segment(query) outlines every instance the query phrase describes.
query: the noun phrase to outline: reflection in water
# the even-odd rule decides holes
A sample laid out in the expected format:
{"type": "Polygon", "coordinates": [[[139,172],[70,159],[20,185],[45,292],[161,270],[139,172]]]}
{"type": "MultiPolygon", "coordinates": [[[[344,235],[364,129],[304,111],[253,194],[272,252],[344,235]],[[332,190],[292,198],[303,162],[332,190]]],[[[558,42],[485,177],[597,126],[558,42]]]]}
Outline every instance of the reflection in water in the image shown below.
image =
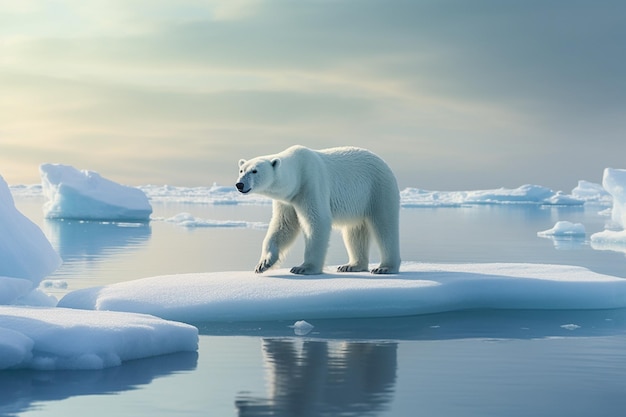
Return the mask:
{"type": "Polygon", "coordinates": [[[51,242],[66,263],[80,259],[94,259],[105,256],[111,250],[119,251],[119,248],[141,246],[151,237],[151,228],[149,223],[127,223],[67,220],[46,220],[44,224],[44,230],[51,242]]]}
{"type": "Polygon", "coordinates": [[[300,417],[334,415],[374,415],[383,410],[391,401],[396,378],[397,360],[397,344],[382,342],[336,342],[290,339],[263,339],[263,349],[265,363],[269,373],[269,391],[268,398],[260,398],[243,393],[238,396],[236,404],[240,416],[296,416],[300,417]]]}
{"type": "Polygon", "coordinates": [[[121,366],[92,371],[41,371],[21,370],[0,372],[0,416],[12,416],[33,408],[38,402],[55,401],[77,396],[111,394],[136,389],[140,386],[148,385],[156,378],[183,371],[192,371],[197,367],[198,352],[182,352],[177,354],[166,355],[125,362],[121,366]]]}

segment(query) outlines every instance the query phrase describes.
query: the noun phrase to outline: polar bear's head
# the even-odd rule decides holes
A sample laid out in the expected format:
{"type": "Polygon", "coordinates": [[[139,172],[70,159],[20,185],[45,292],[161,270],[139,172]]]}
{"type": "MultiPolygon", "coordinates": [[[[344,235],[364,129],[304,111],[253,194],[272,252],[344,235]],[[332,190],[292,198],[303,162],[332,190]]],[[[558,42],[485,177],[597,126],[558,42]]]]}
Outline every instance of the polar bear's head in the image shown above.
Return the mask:
{"type": "Polygon", "coordinates": [[[235,185],[238,191],[245,194],[249,192],[262,193],[270,187],[274,181],[276,175],[275,171],[280,164],[280,159],[276,158],[269,159],[267,158],[259,157],[249,160],[239,159],[239,176],[235,185]]]}

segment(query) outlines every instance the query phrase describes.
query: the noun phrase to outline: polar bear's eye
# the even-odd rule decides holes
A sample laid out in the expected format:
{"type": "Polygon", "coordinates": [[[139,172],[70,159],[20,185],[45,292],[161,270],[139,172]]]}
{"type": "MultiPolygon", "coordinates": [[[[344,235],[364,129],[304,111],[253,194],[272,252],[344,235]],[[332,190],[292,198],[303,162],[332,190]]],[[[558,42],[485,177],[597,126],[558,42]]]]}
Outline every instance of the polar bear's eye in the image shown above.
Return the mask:
{"type": "Polygon", "coordinates": [[[257,172],[257,170],[255,169],[251,171],[253,172],[251,173],[256,174],[257,172]]]}
{"type": "Polygon", "coordinates": [[[239,173],[243,173],[243,170],[239,170],[239,173]]]}

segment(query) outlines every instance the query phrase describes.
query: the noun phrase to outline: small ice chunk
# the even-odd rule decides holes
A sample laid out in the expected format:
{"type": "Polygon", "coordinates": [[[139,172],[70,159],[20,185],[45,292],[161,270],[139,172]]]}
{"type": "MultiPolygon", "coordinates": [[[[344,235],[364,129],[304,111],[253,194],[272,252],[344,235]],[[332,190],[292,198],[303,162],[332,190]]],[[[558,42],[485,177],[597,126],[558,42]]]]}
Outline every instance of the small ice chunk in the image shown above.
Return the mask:
{"type": "Polygon", "coordinates": [[[574,324],[566,324],[559,327],[561,327],[561,328],[572,331],[580,328],[581,326],[574,324]]]}
{"type": "Polygon", "coordinates": [[[303,320],[299,320],[301,321],[296,321],[293,325],[289,326],[289,327],[294,329],[294,333],[299,336],[303,336],[306,335],[311,332],[314,327],[313,325],[303,320]]]}
{"type": "Polygon", "coordinates": [[[553,228],[546,230],[538,232],[537,235],[541,237],[555,236],[558,237],[584,237],[586,233],[584,225],[580,223],[574,223],[567,221],[558,221],[553,228]]]}

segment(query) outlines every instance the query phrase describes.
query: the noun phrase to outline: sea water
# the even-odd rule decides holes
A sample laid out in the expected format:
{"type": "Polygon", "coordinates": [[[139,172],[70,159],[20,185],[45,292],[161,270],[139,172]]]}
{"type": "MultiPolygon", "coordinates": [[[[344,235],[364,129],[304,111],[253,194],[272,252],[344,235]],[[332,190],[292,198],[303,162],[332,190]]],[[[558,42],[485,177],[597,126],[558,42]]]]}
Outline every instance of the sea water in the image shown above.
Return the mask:
{"type": "MultiPolygon", "coordinates": [[[[488,311],[484,310],[388,319],[330,320],[308,320],[315,328],[305,336],[296,336],[290,322],[196,323],[201,333],[198,352],[177,354],[127,362],[118,367],[95,371],[70,371],[52,372],[12,371],[0,373],[0,415],[41,416],[291,416],[621,416],[626,408],[626,312],[622,310],[590,311],[488,311]]],[[[65,262],[46,282],[45,291],[59,298],[69,291],[151,276],[192,272],[254,269],[265,230],[256,228],[185,228],[163,220],[185,211],[201,219],[267,222],[271,214],[270,206],[257,206],[156,203],[151,223],[137,224],[43,220],[40,198],[17,198],[18,209],[41,226],[65,262]]],[[[598,213],[602,208],[592,206],[551,208],[534,205],[484,206],[449,208],[414,208],[401,210],[401,243],[403,260],[431,262],[521,262],[578,265],[606,274],[626,277],[625,253],[592,249],[587,236],[603,229],[608,218],[598,213]],[[587,239],[541,239],[536,232],[551,228],[559,219],[585,224],[587,239]]],[[[339,233],[332,234],[327,263],[336,266],[347,259],[339,233]]],[[[297,265],[302,259],[303,243],[298,241],[286,259],[285,266],[297,265]]],[[[372,261],[378,257],[374,247],[372,261]]]]}

